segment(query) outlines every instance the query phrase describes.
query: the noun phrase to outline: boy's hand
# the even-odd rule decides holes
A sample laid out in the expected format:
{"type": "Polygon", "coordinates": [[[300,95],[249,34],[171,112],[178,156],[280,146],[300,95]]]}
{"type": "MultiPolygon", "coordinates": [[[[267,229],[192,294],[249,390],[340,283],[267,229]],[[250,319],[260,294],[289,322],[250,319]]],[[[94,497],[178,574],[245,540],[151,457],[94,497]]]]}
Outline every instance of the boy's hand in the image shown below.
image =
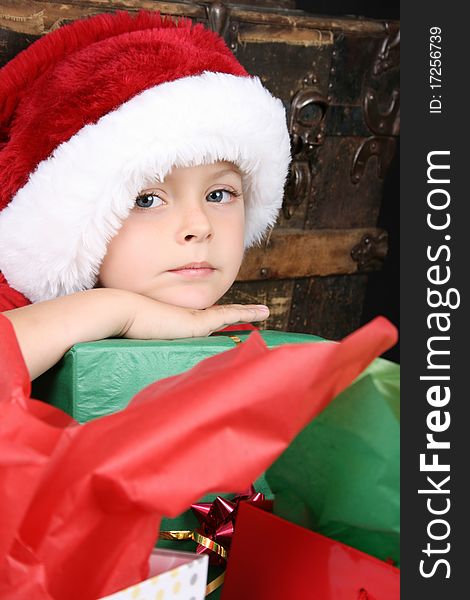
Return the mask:
{"type": "Polygon", "coordinates": [[[135,293],[117,289],[99,288],[73,294],[7,311],[3,314],[12,322],[31,379],[35,378],[54,365],[75,343],[99,340],[111,337],[124,337],[138,339],[167,339],[206,336],[212,332],[237,323],[263,321],[269,316],[268,308],[254,305],[233,305],[215,306],[202,311],[169,305],[135,293]]]}
{"type": "Polygon", "coordinates": [[[171,339],[193,337],[204,337],[230,325],[263,321],[269,316],[269,308],[263,305],[242,305],[238,304],[220,305],[201,310],[178,307],[133,294],[138,298],[129,297],[132,314],[121,330],[116,332],[116,335],[128,338],[139,339],[171,339]]]}

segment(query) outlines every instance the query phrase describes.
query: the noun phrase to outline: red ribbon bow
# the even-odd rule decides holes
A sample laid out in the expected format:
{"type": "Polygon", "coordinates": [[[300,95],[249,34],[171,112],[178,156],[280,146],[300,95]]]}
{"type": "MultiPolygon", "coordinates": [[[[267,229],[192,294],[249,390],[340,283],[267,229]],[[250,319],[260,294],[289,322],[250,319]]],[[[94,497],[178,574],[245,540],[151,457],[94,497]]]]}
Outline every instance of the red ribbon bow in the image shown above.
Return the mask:
{"type": "MultiPolygon", "coordinates": [[[[258,503],[265,500],[264,493],[256,492],[252,484],[249,489],[242,493],[237,495],[231,500],[217,496],[213,502],[204,502],[192,504],[191,508],[199,522],[200,526],[196,532],[218,544],[227,552],[232,540],[239,503],[242,501],[248,501],[254,503],[258,503]]],[[[223,564],[226,560],[223,554],[216,550],[217,546],[214,548],[199,543],[195,551],[199,554],[208,553],[211,564],[223,564]]]]}

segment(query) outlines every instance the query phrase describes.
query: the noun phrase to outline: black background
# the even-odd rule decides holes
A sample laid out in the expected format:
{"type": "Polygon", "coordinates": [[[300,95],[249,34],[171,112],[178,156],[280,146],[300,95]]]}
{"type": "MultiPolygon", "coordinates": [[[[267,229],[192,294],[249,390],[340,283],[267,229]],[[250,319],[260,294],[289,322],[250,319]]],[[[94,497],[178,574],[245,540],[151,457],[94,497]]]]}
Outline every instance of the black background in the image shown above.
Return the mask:
{"type": "MultiPolygon", "coordinates": [[[[456,5],[430,0],[419,6],[415,3],[402,4],[401,23],[401,99],[401,273],[401,352],[402,460],[401,469],[402,491],[401,511],[402,533],[402,599],[423,598],[427,600],[468,597],[468,538],[470,530],[467,514],[470,505],[468,487],[468,386],[464,375],[468,368],[466,300],[469,292],[468,278],[465,267],[468,237],[466,176],[468,159],[467,141],[469,128],[463,117],[463,92],[466,74],[462,59],[467,36],[465,19],[456,12],[456,5]],[[419,561],[426,556],[421,552],[428,540],[426,526],[432,518],[427,511],[424,496],[418,496],[417,491],[426,485],[426,475],[419,471],[419,454],[426,450],[426,417],[431,409],[425,398],[429,383],[419,382],[419,376],[426,373],[427,339],[437,333],[428,329],[425,318],[431,312],[426,299],[428,262],[425,248],[441,244],[444,233],[432,231],[426,225],[427,195],[431,188],[427,182],[427,153],[436,150],[450,150],[451,228],[446,233],[451,233],[451,286],[460,290],[462,304],[457,310],[451,310],[450,355],[445,362],[450,363],[451,399],[447,408],[451,416],[451,426],[441,437],[451,442],[451,447],[441,459],[448,458],[450,465],[451,510],[446,516],[451,526],[449,558],[452,570],[450,579],[445,579],[441,568],[433,578],[425,579],[418,574],[419,561]],[[429,87],[429,29],[435,25],[442,29],[442,86],[443,108],[441,115],[429,115],[428,106],[433,92],[429,87]]],[[[442,474],[437,473],[436,481],[442,480],[442,474]]]]}

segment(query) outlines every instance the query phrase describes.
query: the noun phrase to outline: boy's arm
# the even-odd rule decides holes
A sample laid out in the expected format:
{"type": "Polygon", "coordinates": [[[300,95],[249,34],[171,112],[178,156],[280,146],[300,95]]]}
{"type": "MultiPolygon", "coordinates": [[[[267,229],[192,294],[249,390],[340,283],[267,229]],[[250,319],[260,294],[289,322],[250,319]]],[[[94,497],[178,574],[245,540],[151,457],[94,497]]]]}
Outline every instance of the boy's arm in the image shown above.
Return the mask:
{"type": "Polygon", "coordinates": [[[114,290],[97,289],[77,293],[7,311],[2,314],[12,322],[31,379],[35,378],[55,364],[75,343],[100,339],[113,335],[116,320],[113,316],[115,302],[110,294],[106,293],[114,290]]]}
{"type": "Polygon", "coordinates": [[[7,311],[3,313],[12,323],[31,379],[36,378],[56,363],[76,343],[114,337],[125,337],[139,339],[167,339],[204,336],[234,323],[262,321],[269,315],[268,308],[250,305],[229,305],[215,306],[202,311],[168,305],[135,293],[116,289],[100,288],[81,292],[7,311]]]}

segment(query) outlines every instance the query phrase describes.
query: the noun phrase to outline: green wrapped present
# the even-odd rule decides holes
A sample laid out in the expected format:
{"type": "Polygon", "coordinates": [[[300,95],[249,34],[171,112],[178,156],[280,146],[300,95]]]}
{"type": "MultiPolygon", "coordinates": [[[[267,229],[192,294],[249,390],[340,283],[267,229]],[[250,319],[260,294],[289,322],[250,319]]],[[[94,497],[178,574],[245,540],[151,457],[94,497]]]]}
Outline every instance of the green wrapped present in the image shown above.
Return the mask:
{"type": "MultiPolygon", "coordinates": [[[[182,373],[206,358],[232,348],[240,341],[244,341],[251,331],[231,332],[208,337],[158,341],[154,340],[108,339],[74,345],[55,366],[34,381],[32,396],[57,406],[81,423],[124,409],[136,393],[155,381],[182,373]]],[[[288,343],[318,342],[323,340],[318,337],[304,334],[288,333],[268,330],[260,332],[269,349],[288,343]]]]}

